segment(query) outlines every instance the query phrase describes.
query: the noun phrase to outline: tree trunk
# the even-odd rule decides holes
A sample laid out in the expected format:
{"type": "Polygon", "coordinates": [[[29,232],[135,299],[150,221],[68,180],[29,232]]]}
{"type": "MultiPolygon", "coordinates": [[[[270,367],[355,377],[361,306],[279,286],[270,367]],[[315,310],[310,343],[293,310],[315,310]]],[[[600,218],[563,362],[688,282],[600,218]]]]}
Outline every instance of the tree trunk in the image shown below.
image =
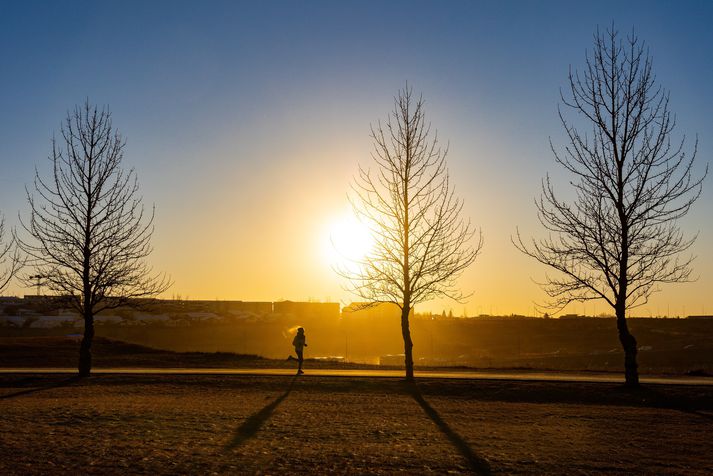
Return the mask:
{"type": "Polygon", "coordinates": [[[413,344],[411,337],[409,323],[410,306],[405,305],[402,309],[401,322],[402,334],[404,342],[405,365],[406,375],[406,381],[414,381],[414,370],[412,350],[413,344]]]}
{"type": "Polygon", "coordinates": [[[633,335],[629,332],[626,321],[625,310],[624,306],[617,306],[617,324],[619,339],[622,345],[625,355],[625,385],[633,387],[639,387],[639,380],[637,360],[637,342],[633,335]]]}
{"type": "Polygon", "coordinates": [[[91,347],[94,335],[94,329],[93,314],[89,311],[85,311],[84,320],[84,335],[80,347],[78,371],[80,377],[90,377],[92,361],[91,351],[91,347]]]}

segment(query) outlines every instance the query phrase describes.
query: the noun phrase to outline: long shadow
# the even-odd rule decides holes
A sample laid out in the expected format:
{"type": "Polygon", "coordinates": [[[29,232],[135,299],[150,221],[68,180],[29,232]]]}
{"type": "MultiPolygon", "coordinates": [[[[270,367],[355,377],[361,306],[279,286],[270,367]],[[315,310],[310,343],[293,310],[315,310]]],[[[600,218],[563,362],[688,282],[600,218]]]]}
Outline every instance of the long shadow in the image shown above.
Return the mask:
{"type": "Polygon", "coordinates": [[[259,411],[249,416],[246,420],[236,431],[232,440],[225,448],[225,450],[233,449],[245,443],[248,439],[252,438],[269,419],[274,411],[291,392],[297,378],[295,375],[290,382],[289,386],[285,392],[259,411]]]}
{"type": "Polygon", "coordinates": [[[713,420],[713,414],[700,410],[693,401],[687,401],[684,399],[665,394],[656,389],[649,386],[627,391],[647,397],[656,407],[674,410],[706,419],[713,420]]]}
{"type": "Polygon", "coordinates": [[[67,386],[80,380],[80,376],[72,376],[61,380],[44,385],[23,390],[0,396],[0,400],[9,399],[31,394],[42,391],[51,389],[56,388],[67,386]]]}
{"type": "Polygon", "coordinates": [[[491,474],[492,470],[487,460],[476,454],[462,437],[455,432],[442,418],[436,410],[426,401],[415,383],[411,384],[407,383],[409,392],[414,399],[437,426],[467,461],[471,469],[477,474],[485,476],[491,474]]]}

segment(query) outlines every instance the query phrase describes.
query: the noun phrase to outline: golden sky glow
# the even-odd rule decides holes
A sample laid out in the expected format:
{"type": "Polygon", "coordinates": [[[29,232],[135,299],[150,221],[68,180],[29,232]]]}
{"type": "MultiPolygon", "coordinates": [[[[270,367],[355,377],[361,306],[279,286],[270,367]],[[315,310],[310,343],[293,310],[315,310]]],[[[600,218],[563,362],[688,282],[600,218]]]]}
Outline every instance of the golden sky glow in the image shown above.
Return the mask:
{"type": "MultiPolygon", "coordinates": [[[[79,10],[49,5],[41,10],[16,1],[0,36],[6,48],[0,128],[0,207],[9,228],[18,225],[17,213],[27,216],[25,186],[31,183],[35,167],[47,177],[50,143],[67,111],[85,99],[111,107],[114,125],[127,140],[123,166],[135,168],[146,207],[157,206],[151,265],[171,276],[175,284],[163,297],[178,295],[196,299],[353,301],[332,269],[337,257],[329,247],[332,234],[344,253],[362,253],[344,217],[350,207],[346,196],[359,165],[370,165],[369,125],[387,117],[395,94],[407,82],[424,95],[427,119],[443,144],[449,143],[448,165],[452,183],[464,203],[463,215],[482,230],[485,243],[481,254],[459,280],[464,293],[474,293],[466,304],[438,301],[420,305],[416,311],[452,309],[454,314],[533,314],[533,304],[545,298],[535,281],[542,281],[547,270],[518,252],[509,241],[518,227],[524,236],[542,236],[533,201],[547,172],[564,190],[569,179],[555,166],[549,142],[564,146],[566,139],[557,115],[560,88],[566,83],[569,66],[581,67],[595,27],[612,23],[611,11],[624,31],[633,25],[651,49],[657,81],[671,93],[670,109],[677,117],[677,138],[699,136],[697,174],[713,156],[713,108],[710,3],[703,2],[682,8],[671,1],[645,5],[611,1],[595,11],[584,4],[479,2],[427,3],[411,9],[396,3],[329,2],[325,8],[288,2],[273,10],[258,3],[226,2],[221,13],[191,3],[171,5],[169,16],[161,2],[145,2],[133,10],[111,2],[95,2],[79,10]]],[[[695,283],[665,286],[634,314],[648,315],[713,313],[713,179],[707,178],[700,200],[679,224],[687,236],[700,233],[693,248],[695,283]]],[[[566,312],[604,313],[604,303],[571,306],[566,312]]],[[[14,282],[4,293],[19,295],[36,292],[14,282]]]]}

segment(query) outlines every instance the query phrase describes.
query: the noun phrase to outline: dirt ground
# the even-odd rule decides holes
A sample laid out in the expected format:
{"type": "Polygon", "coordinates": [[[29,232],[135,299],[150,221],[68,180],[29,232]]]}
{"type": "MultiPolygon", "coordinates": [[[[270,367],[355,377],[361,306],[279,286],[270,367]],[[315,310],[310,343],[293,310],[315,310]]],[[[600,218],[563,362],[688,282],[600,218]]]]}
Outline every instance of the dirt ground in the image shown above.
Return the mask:
{"type": "Polygon", "coordinates": [[[63,376],[0,375],[0,475],[67,474],[459,474],[663,474],[700,475],[713,473],[713,388],[656,386],[633,392],[611,384],[487,381],[421,380],[415,387],[393,378],[274,377],[190,375],[102,375],[79,381],[63,376]]]}

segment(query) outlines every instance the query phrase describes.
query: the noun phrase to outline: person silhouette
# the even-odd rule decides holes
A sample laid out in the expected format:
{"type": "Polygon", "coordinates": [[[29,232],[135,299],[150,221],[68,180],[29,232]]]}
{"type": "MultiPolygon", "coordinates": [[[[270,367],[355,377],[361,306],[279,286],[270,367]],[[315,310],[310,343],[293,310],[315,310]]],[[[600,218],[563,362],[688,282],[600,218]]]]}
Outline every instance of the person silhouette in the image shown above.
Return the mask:
{"type": "Polygon", "coordinates": [[[303,361],[303,348],[307,346],[303,327],[299,327],[295,336],[293,339],[292,343],[295,349],[296,355],[297,353],[298,367],[297,374],[299,375],[304,373],[302,369],[303,361]]]}

